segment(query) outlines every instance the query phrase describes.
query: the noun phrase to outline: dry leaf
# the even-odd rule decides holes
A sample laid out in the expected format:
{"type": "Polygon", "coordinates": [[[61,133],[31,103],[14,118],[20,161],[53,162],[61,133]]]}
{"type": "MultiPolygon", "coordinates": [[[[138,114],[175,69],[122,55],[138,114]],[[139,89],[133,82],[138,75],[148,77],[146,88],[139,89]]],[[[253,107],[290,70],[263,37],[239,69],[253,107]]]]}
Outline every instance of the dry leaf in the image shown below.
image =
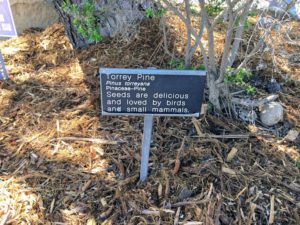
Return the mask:
{"type": "Polygon", "coordinates": [[[234,147],[233,147],[230,152],[229,152],[227,156],[226,161],[229,162],[235,157],[238,151],[238,149],[234,147]]]}
{"type": "Polygon", "coordinates": [[[273,224],[274,222],[274,217],[275,213],[274,211],[275,197],[276,196],[272,195],[270,201],[270,213],[269,220],[269,224],[273,224]]]}
{"type": "Polygon", "coordinates": [[[175,165],[173,170],[172,173],[174,175],[176,175],[178,172],[180,168],[180,164],[181,164],[179,159],[176,159],[175,161],[175,165]]]}
{"type": "Polygon", "coordinates": [[[94,217],[90,218],[89,218],[87,222],[87,225],[97,225],[94,217]]]}
{"type": "Polygon", "coordinates": [[[100,201],[103,207],[106,207],[107,206],[107,202],[105,198],[101,198],[100,201]]]}
{"type": "Polygon", "coordinates": [[[81,191],[84,192],[88,189],[92,181],[93,180],[88,180],[82,187],[81,191]]]}
{"type": "Polygon", "coordinates": [[[54,207],[55,203],[55,199],[54,197],[51,203],[49,213],[52,214],[54,207]]]}
{"type": "Polygon", "coordinates": [[[162,196],[163,187],[161,183],[159,183],[158,188],[158,195],[160,199],[162,196]]]}
{"type": "Polygon", "coordinates": [[[226,173],[230,175],[234,175],[235,177],[236,173],[234,170],[233,170],[227,167],[223,166],[222,167],[222,172],[226,173]]]}
{"type": "Polygon", "coordinates": [[[100,218],[103,219],[105,219],[109,217],[113,210],[113,206],[110,207],[104,212],[100,214],[100,218]]]}

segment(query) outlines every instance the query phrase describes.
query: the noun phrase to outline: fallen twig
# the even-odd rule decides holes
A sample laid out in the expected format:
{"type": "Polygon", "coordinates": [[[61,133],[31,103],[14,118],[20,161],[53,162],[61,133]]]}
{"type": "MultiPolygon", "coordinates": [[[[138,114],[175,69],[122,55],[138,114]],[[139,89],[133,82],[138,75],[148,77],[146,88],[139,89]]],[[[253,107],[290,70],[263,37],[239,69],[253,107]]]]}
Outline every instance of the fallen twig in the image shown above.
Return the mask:
{"type": "Polygon", "coordinates": [[[248,108],[251,108],[258,107],[262,106],[267,103],[276,100],[278,97],[278,95],[271,95],[263,99],[257,100],[244,99],[238,98],[231,98],[231,102],[235,104],[242,105],[248,108]]]}
{"type": "Polygon", "coordinates": [[[210,199],[206,198],[205,199],[197,201],[187,201],[175,203],[170,206],[173,207],[178,207],[188,205],[195,205],[204,204],[208,202],[209,200],[210,199]]]}
{"type": "Polygon", "coordinates": [[[191,136],[193,137],[204,138],[208,138],[225,139],[248,139],[248,138],[261,136],[262,137],[270,138],[274,137],[274,136],[266,134],[256,134],[250,133],[252,134],[227,134],[221,135],[207,134],[203,134],[195,136],[191,136]]]}
{"type": "Polygon", "coordinates": [[[96,143],[101,144],[108,144],[113,145],[121,143],[122,143],[124,142],[114,141],[106,140],[102,139],[92,138],[88,138],[72,137],[60,137],[58,138],[52,139],[51,141],[59,140],[60,141],[83,141],[96,143]]]}

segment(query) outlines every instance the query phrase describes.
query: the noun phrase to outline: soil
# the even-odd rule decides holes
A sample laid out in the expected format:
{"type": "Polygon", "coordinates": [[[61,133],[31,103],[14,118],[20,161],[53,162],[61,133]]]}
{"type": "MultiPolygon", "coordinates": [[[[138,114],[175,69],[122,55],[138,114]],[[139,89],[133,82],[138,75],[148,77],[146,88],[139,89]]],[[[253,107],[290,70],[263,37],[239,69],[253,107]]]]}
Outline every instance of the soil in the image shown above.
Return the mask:
{"type": "MultiPolygon", "coordinates": [[[[300,130],[300,120],[300,68],[299,64],[287,65],[288,56],[299,52],[299,24],[290,36],[297,41],[298,46],[291,46],[286,42],[278,42],[278,48],[284,44],[285,55],[276,55],[279,68],[273,70],[271,56],[263,58],[268,67],[259,72],[261,83],[257,86],[261,95],[266,95],[265,84],[273,77],[283,86],[279,98],[285,109],[284,121],[274,127],[264,127],[260,124],[252,125],[217,112],[209,112],[197,118],[181,118],[163,117],[155,118],[149,168],[149,177],[145,183],[139,182],[139,170],[143,123],[143,117],[109,116],[100,116],[99,67],[144,68],[150,67],[169,68],[170,56],[164,52],[163,38],[158,21],[142,23],[137,32],[130,39],[122,38],[109,39],[83,50],[73,50],[61,24],[56,24],[43,31],[31,29],[18,37],[1,43],[1,48],[10,78],[9,82],[0,81],[0,224],[159,224],[203,224],[236,225],[248,224],[300,224],[300,178],[299,174],[300,144],[299,136],[293,143],[283,139],[289,129],[300,130]],[[275,136],[280,128],[284,130],[282,134],[275,136]]],[[[182,24],[172,23],[169,47],[176,57],[183,56],[182,24]]],[[[257,56],[249,63],[253,67],[262,57],[257,56]]],[[[218,43],[222,43],[223,34],[220,30],[218,43]]],[[[193,62],[197,66],[196,57],[193,62]]]]}

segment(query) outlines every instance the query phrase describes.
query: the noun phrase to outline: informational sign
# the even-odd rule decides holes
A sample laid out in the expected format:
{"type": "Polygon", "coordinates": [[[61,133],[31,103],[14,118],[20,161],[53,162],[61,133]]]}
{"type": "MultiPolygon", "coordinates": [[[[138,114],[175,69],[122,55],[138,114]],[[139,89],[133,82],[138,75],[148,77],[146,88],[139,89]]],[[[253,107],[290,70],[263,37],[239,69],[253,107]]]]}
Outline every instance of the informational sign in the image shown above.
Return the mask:
{"type": "Polygon", "coordinates": [[[102,115],[144,115],[144,131],[141,155],[140,177],[140,181],[144,182],[148,175],[149,160],[150,152],[151,136],[154,116],[199,116],[205,84],[206,76],[206,71],[184,70],[169,70],[147,69],[128,69],[100,68],[101,101],[102,107],[102,115]]]}
{"type": "Polygon", "coordinates": [[[170,70],[148,69],[126,69],[100,68],[100,76],[102,104],[102,115],[143,115],[166,116],[199,116],[205,83],[206,77],[206,71],[184,70],[170,70]]]}
{"type": "Polygon", "coordinates": [[[12,37],[17,36],[17,34],[13,18],[9,2],[9,0],[0,0],[0,37],[12,37]]]}
{"type": "Polygon", "coordinates": [[[1,51],[0,52],[0,80],[7,80],[8,78],[7,72],[5,66],[3,58],[1,51]]]}

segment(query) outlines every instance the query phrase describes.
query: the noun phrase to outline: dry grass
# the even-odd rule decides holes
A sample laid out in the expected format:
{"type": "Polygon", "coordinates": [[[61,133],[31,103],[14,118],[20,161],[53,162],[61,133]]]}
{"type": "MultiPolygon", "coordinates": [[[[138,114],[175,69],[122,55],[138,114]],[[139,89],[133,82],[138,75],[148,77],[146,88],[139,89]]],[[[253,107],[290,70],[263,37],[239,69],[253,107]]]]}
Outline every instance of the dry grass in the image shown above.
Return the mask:
{"type": "MultiPolygon", "coordinates": [[[[165,69],[170,58],[164,53],[162,38],[157,23],[145,23],[140,28],[140,32],[129,42],[117,39],[107,41],[80,51],[74,51],[64,33],[62,25],[57,24],[41,32],[31,31],[15,39],[0,44],[11,80],[0,84],[0,224],[105,224],[187,224],[192,221],[204,224],[270,224],[274,218],[273,224],[299,224],[299,191],[299,171],[293,159],[299,157],[299,139],[293,143],[282,142],[280,138],[267,139],[259,137],[242,140],[199,139],[194,124],[190,118],[155,118],[150,164],[150,177],[144,185],[138,182],[142,125],[142,117],[100,117],[99,86],[97,71],[100,66],[113,67],[145,67],[154,66],[165,69]],[[225,161],[233,146],[238,150],[229,162],[225,161]]],[[[204,133],[226,134],[248,132],[247,127],[238,121],[233,121],[219,115],[208,115],[197,119],[200,131],[204,133]]],[[[299,86],[286,86],[281,99],[289,111],[294,129],[299,129],[299,86]]],[[[175,41],[172,45],[178,57],[181,51],[175,47],[181,45],[175,41]]],[[[174,21],[173,25],[180,27],[178,22],[174,21]]],[[[180,40],[178,33],[176,40],[180,40]]],[[[299,69],[296,64],[295,71],[299,69]]]]}

